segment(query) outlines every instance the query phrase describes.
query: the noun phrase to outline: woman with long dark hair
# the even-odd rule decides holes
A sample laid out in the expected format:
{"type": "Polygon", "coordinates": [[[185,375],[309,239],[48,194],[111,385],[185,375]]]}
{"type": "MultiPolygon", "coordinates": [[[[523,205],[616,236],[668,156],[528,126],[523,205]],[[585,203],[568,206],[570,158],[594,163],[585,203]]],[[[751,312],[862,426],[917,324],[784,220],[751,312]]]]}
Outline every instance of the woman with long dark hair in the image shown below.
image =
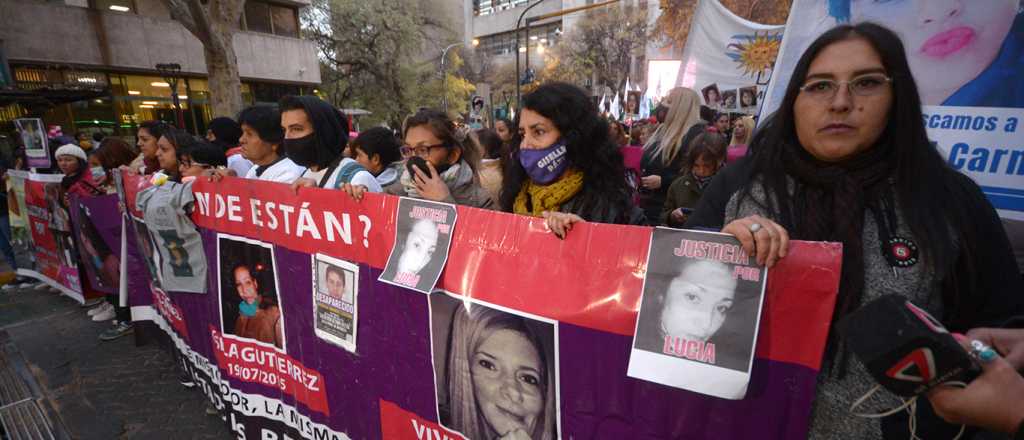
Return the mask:
{"type": "MultiPolygon", "coordinates": [[[[769,267],[786,255],[788,238],[838,242],[843,244],[842,270],[833,323],[868,301],[889,293],[899,293],[937,317],[953,332],[986,325],[998,325],[1007,318],[1024,313],[1024,289],[1005,233],[993,208],[973,180],[952,170],[929,141],[923,123],[921,101],[899,37],[888,29],[869,23],[839,26],[823,34],[803,54],[788,85],[781,107],[753,136],[750,155],[729,166],[711,184],[686,227],[716,227],[737,237],[747,252],[769,267]]],[[[811,438],[883,438],[909,438],[907,416],[903,413],[885,418],[881,424],[852,416],[849,406],[876,384],[863,366],[850,356],[835,331],[830,334],[811,421],[811,438]]],[[[961,427],[938,422],[925,405],[917,406],[917,435],[921,438],[952,438],[961,427]]]]}
{"type": "Polygon", "coordinates": [[[599,116],[593,103],[584,91],[570,84],[554,82],[545,84],[523,98],[523,108],[517,118],[519,132],[512,140],[509,163],[505,166],[501,194],[501,206],[504,211],[539,217],[544,216],[553,232],[561,238],[576,222],[587,221],[621,224],[639,224],[643,222],[643,213],[633,205],[631,188],[627,184],[622,154],[609,135],[608,123],[599,116]]]}

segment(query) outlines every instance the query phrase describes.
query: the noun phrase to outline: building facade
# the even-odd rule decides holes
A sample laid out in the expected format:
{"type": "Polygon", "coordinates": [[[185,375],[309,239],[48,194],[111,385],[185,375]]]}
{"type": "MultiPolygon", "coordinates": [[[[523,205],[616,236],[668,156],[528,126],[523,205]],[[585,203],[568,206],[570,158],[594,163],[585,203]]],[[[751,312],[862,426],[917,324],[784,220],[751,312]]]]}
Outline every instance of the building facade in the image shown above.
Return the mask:
{"type": "MultiPolygon", "coordinates": [[[[173,20],[161,0],[2,0],[0,4],[0,51],[6,58],[12,83],[0,86],[0,131],[9,133],[12,127],[11,120],[20,117],[42,117],[46,125],[59,125],[65,134],[98,132],[132,139],[139,122],[156,119],[174,122],[178,119],[171,95],[177,95],[186,129],[197,134],[205,133],[207,121],[220,115],[211,114],[205,62],[201,43],[179,23],[173,20]],[[175,90],[170,89],[171,81],[156,69],[157,64],[177,64],[181,67],[175,90]]],[[[300,38],[299,12],[310,0],[248,0],[233,43],[242,82],[242,91],[244,103],[275,102],[286,93],[311,93],[321,80],[315,45],[300,38]]]]}

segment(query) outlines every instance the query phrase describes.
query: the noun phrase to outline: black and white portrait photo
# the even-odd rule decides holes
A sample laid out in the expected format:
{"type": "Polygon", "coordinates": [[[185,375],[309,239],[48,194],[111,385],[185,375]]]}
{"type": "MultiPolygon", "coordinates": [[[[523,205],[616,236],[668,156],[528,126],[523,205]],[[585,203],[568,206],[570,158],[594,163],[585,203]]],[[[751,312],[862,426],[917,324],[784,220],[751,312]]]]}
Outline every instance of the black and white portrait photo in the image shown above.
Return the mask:
{"type": "Polygon", "coordinates": [[[317,253],[313,258],[313,299],[315,327],[315,333],[319,338],[352,352],[356,349],[357,313],[356,300],[359,286],[358,282],[359,270],[356,264],[317,253]]]}
{"type": "Polygon", "coordinates": [[[433,359],[440,424],[471,439],[518,439],[549,440],[558,439],[558,365],[556,355],[557,324],[455,297],[440,291],[430,296],[433,359]]]}
{"type": "MultiPolygon", "coordinates": [[[[699,389],[713,383],[726,383],[720,394],[732,395],[729,384],[736,384],[713,375],[738,379],[748,377],[754,351],[767,271],[744,252],[735,238],[725,234],[658,228],[653,233],[642,299],[630,362],[630,376],[715,395],[719,394],[686,387],[692,377],[715,377],[715,380],[696,384],[699,389]]],[[[742,379],[742,389],[746,387],[746,379],[742,379]]]]}
{"type": "Polygon", "coordinates": [[[446,262],[456,220],[457,212],[454,206],[446,204],[408,198],[402,198],[399,202],[395,244],[379,280],[383,282],[408,288],[424,293],[430,293],[438,280],[446,262]]]}

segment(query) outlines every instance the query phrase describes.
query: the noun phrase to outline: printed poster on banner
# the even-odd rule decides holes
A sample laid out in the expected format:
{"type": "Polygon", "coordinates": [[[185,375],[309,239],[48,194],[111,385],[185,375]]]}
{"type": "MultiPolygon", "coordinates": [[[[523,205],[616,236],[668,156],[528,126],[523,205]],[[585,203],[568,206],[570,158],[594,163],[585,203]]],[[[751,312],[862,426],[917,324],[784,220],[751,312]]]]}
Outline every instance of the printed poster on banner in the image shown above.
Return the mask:
{"type": "Polygon", "coordinates": [[[559,397],[558,322],[502,307],[452,295],[438,290],[429,300],[432,351],[438,419],[443,427],[460,433],[469,439],[506,438],[559,439],[559,397]],[[509,395],[508,386],[513,387],[515,395],[509,395]]]}
{"type": "Polygon", "coordinates": [[[837,25],[847,23],[874,22],[895,31],[901,38],[924,108],[924,122],[929,136],[949,165],[974,179],[1004,220],[1013,220],[1019,228],[1024,228],[1024,143],[1020,142],[1021,121],[1024,117],[1024,11],[1017,0],[962,2],[956,8],[947,2],[851,2],[847,0],[795,0],[789,16],[775,74],[767,91],[763,114],[774,112],[782,102],[793,71],[800,57],[818,36],[837,25]]]}
{"type": "Polygon", "coordinates": [[[395,243],[379,281],[411,289],[423,293],[429,294],[436,284],[446,263],[458,212],[453,205],[409,198],[401,198],[399,202],[395,243]]]}
{"type": "Polygon", "coordinates": [[[25,184],[30,172],[18,170],[9,170],[4,174],[7,181],[9,222],[11,230],[10,244],[14,253],[17,269],[35,271],[35,264],[33,254],[33,243],[28,221],[29,215],[25,199],[25,184]]]}
{"type": "Polygon", "coordinates": [[[359,266],[353,263],[321,254],[317,254],[312,258],[313,270],[313,311],[315,322],[315,334],[321,339],[354,353],[356,349],[357,313],[357,302],[359,286],[359,266]]]}
{"type": "Polygon", "coordinates": [[[120,280],[120,247],[121,215],[111,215],[116,212],[117,197],[113,195],[86,197],[72,195],[70,199],[72,208],[70,212],[81,264],[80,275],[86,277],[93,289],[108,294],[117,293],[120,280]]]}
{"type": "Polygon", "coordinates": [[[36,264],[36,271],[46,279],[51,280],[64,288],[65,292],[77,300],[83,301],[77,258],[78,252],[72,234],[72,226],[69,212],[66,208],[66,199],[61,188],[62,175],[50,174],[31,174],[25,185],[25,199],[34,247],[33,251],[36,264]]]}
{"type": "Polygon", "coordinates": [[[273,245],[255,240],[224,234],[217,234],[218,283],[219,289],[221,324],[221,334],[226,337],[230,335],[258,342],[262,346],[285,352],[284,318],[280,304],[281,297],[276,275],[273,245]]]}
{"type": "Polygon", "coordinates": [[[32,168],[48,168],[52,166],[49,151],[49,143],[46,130],[42,119],[38,118],[20,118],[14,120],[15,126],[18,131],[23,143],[27,160],[27,165],[32,168]]]}
{"type": "Polygon", "coordinates": [[[725,234],[663,228],[656,228],[652,235],[641,305],[628,368],[628,376],[722,398],[737,400],[745,396],[749,382],[768,272],[746,254],[735,237],[725,234]]]}

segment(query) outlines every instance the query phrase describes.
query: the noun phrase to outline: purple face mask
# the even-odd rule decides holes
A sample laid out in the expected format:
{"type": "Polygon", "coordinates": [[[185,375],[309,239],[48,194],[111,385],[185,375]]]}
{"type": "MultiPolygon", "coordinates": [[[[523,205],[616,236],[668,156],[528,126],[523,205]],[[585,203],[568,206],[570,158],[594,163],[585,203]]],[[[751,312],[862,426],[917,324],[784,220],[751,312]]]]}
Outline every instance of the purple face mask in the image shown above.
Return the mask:
{"type": "Polygon", "coordinates": [[[519,152],[519,161],[533,182],[540,185],[546,185],[551,183],[563,175],[569,164],[567,157],[567,149],[564,140],[560,139],[552,145],[542,149],[521,149],[519,152]]]}

